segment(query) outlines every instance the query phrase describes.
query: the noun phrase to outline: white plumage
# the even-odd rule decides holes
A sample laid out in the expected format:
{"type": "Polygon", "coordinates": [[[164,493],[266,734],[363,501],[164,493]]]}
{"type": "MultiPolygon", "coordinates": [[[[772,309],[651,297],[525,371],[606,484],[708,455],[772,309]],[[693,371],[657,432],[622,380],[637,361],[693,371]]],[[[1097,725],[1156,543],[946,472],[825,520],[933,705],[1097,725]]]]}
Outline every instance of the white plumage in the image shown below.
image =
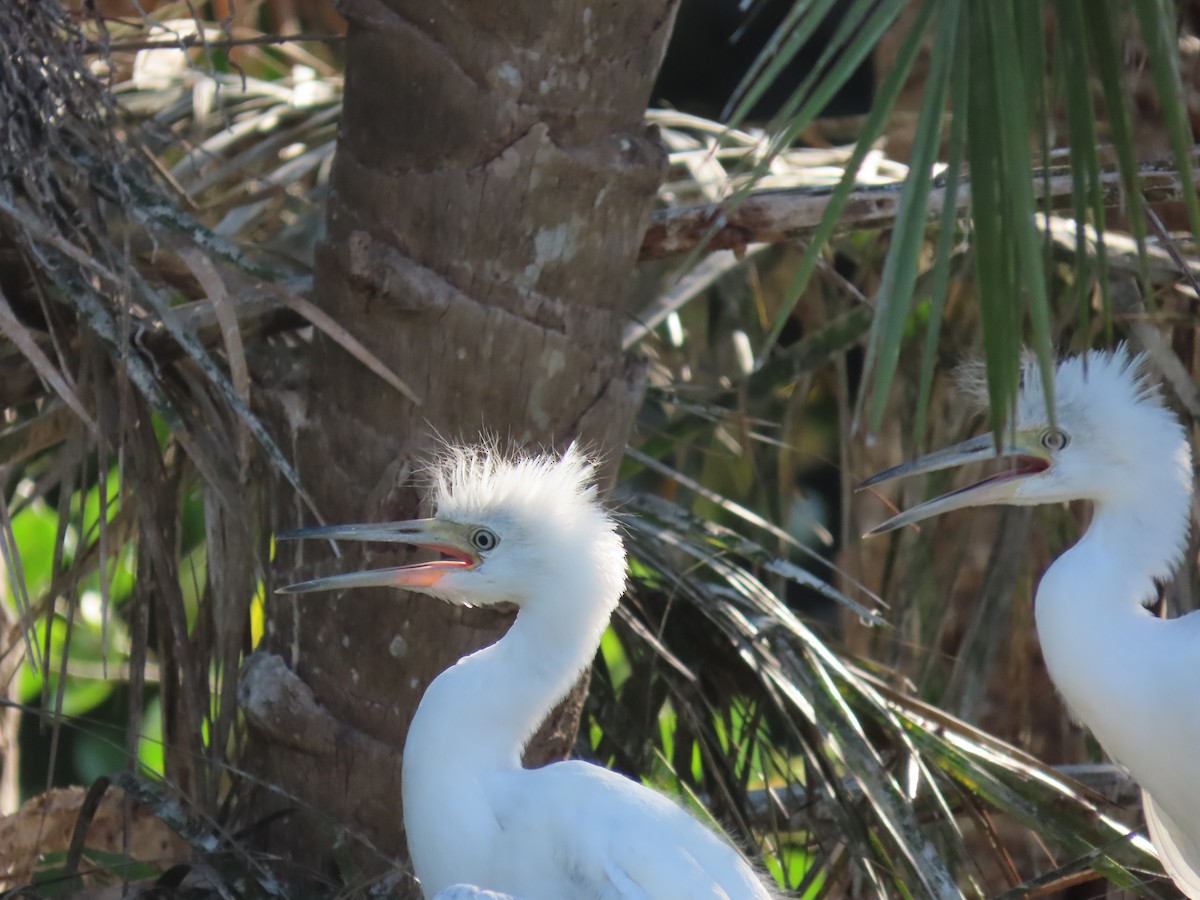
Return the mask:
{"type": "Polygon", "coordinates": [[[559,456],[508,459],[488,448],[451,451],[435,472],[436,517],[415,522],[308,529],[290,536],[396,541],[434,548],[450,557],[436,562],[319,579],[286,589],[304,591],[388,583],[460,605],[517,604],[517,621],[499,642],[466,657],[437,677],[423,696],[404,748],[403,794],[404,820],[413,863],[426,897],[450,900],[495,892],[526,900],[653,900],[717,898],[766,900],[773,895],[741,854],[666,797],[624,777],[583,761],[566,761],[529,771],[520,762],[526,741],[590,663],[624,586],[625,553],[614,523],[597,498],[592,464],[574,447],[559,456]]]}
{"type": "MultiPolygon", "coordinates": [[[[1186,432],[1142,372],[1146,361],[1121,347],[1111,352],[1095,351],[1065,360],[1056,368],[1054,384],[1056,424],[1052,427],[1038,368],[1030,360],[1024,366],[1013,440],[999,449],[1014,468],[908,510],[871,531],[873,535],[953,509],[992,503],[1029,505],[1083,499],[1093,503],[1092,521],[1081,539],[1050,566],[1038,586],[1035,601],[1036,628],[1050,676],[1068,703],[1113,758],[1125,766],[1142,787],[1150,836],[1169,874],[1188,897],[1200,899],[1200,615],[1194,613],[1170,620],[1157,619],[1146,607],[1157,600],[1157,582],[1169,578],[1178,567],[1187,543],[1193,483],[1191,452],[1186,432]]],[[[993,437],[986,435],[876,475],[864,487],[897,477],[995,457],[993,437]]]]}

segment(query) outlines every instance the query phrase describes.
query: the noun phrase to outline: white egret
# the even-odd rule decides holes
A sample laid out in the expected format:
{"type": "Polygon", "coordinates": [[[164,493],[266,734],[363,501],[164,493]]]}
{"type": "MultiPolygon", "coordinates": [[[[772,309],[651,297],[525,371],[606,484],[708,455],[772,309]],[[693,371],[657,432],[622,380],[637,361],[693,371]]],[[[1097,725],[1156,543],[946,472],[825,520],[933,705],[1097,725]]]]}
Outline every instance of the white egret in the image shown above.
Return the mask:
{"type": "Polygon", "coordinates": [[[528,739],[589,665],[625,585],[625,551],[615,525],[596,495],[593,465],[573,446],[565,455],[506,460],[490,449],[453,450],[436,470],[435,517],[417,521],[304,529],[285,537],[397,542],[435,550],[447,558],[425,563],[320,578],[283,589],[293,593],[367,586],[392,586],[465,607],[509,603],[519,607],[515,622],[499,642],[464,658],[436,678],[425,693],[410,727],[403,755],[403,814],[411,858],[425,896],[442,900],[500,892],[524,900],[666,900],[672,898],[720,898],[766,900],[773,895],[740,852],[663,795],[599,766],[575,760],[525,770],[520,759],[528,739]]]}
{"type": "Polygon", "coordinates": [[[1145,359],[1120,347],[1113,352],[1095,351],[1060,362],[1054,376],[1055,425],[1048,416],[1039,368],[1030,361],[1024,365],[1013,439],[996,450],[992,435],[981,436],[878,474],[863,483],[862,488],[900,477],[998,457],[1010,464],[1006,470],[903,512],[867,533],[876,535],[953,509],[990,504],[1030,505],[1083,499],[1093,505],[1092,521],[1081,539],[1051,565],[1041,580],[1035,595],[1035,624],[1050,676],[1066,701],[1104,747],[1140,783],[1150,836],[1168,873],[1187,896],[1200,899],[1200,613],[1164,620],[1147,610],[1157,599],[1157,583],[1169,578],[1181,562],[1187,543],[1193,482],[1191,451],[1185,431],[1143,372],[1145,359]]]}

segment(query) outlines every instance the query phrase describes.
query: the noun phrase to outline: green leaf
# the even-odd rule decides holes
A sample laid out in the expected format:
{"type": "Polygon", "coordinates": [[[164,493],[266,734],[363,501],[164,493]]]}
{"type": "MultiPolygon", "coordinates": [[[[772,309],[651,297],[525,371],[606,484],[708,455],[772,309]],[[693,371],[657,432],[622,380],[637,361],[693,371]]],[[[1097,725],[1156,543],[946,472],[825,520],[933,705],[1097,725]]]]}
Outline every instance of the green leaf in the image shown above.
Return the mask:
{"type": "MultiPolygon", "coordinates": [[[[945,199],[939,222],[938,238],[932,267],[931,306],[923,351],[919,378],[917,407],[914,419],[913,432],[918,441],[923,441],[937,358],[938,341],[949,289],[952,251],[957,240],[958,228],[957,197],[966,137],[966,91],[957,84],[952,96],[951,127],[949,138],[949,158],[944,176],[946,187],[945,199]]],[[[966,40],[961,40],[957,44],[959,70],[965,69],[966,40]]]]}
{"type": "Polygon", "coordinates": [[[771,125],[771,150],[755,169],[764,172],[774,154],[791,144],[809,123],[819,115],[845,83],[853,76],[900,14],[908,5],[907,0],[854,0],[853,5],[845,11],[833,34],[828,40],[811,72],[782,106],[771,125]]]}
{"type": "MultiPolygon", "coordinates": [[[[721,116],[731,128],[738,128],[763,95],[779,78],[783,71],[812,36],[834,6],[835,0],[817,0],[817,2],[795,3],[743,76],[721,116]]],[[[810,87],[817,74],[818,66],[814,70],[798,90],[805,91],[810,87]]]]}
{"type": "MultiPolygon", "coordinates": [[[[1084,24],[1089,41],[1093,70],[1101,83],[1112,145],[1117,157],[1123,187],[1127,201],[1124,207],[1130,230],[1137,244],[1143,283],[1149,283],[1146,252],[1147,223],[1140,199],[1140,187],[1129,99],[1121,79],[1123,56],[1120,43],[1113,30],[1113,24],[1122,21],[1121,5],[1113,0],[1089,0],[1085,7],[1084,24]]],[[[1104,219],[1098,219],[1096,227],[1100,228],[1104,219]]]]}
{"type": "MultiPolygon", "coordinates": [[[[1028,301],[1034,348],[1041,368],[1046,406],[1052,422],[1055,416],[1053,383],[1054,367],[1049,308],[1042,245],[1035,224],[1036,207],[1030,174],[1033,170],[1029,147],[1031,142],[1030,113],[1024,102],[1025,92],[1006,89],[1013,76],[1012,59],[1021,59],[1012,10],[1007,4],[986,4],[989,33],[994,44],[991,57],[993,68],[987,80],[996,92],[994,114],[1000,121],[1000,168],[1003,196],[1007,200],[1006,225],[1016,250],[1016,268],[1009,270],[1014,277],[1002,286],[1009,295],[1006,302],[989,293],[989,301],[1019,307],[1014,301],[1024,293],[1028,301]]],[[[1043,55],[1038,53],[1039,68],[1034,72],[1027,63],[1021,71],[1025,80],[1044,78],[1044,69],[1039,65],[1043,55]]],[[[994,425],[1008,425],[1008,416],[997,418],[999,410],[993,407],[994,425]]],[[[1013,344],[1020,344],[1020,321],[1017,317],[1013,344]]],[[[1007,392],[1010,398],[1015,396],[1017,386],[1015,378],[1007,392]]]]}
{"type": "Polygon", "coordinates": [[[864,124],[853,153],[847,162],[843,176],[833,191],[825,214],[819,226],[814,232],[801,262],[782,301],[774,323],[764,342],[763,354],[758,361],[759,367],[778,339],[793,310],[803,293],[826,245],[836,227],[845,204],[856,183],[857,174],[872,145],[882,131],[905,84],[922,47],[925,31],[938,4],[936,0],[925,0],[914,18],[913,23],[898,52],[895,64],[879,88],[875,100],[864,124]]]}
{"type": "MultiPolygon", "coordinates": [[[[1020,325],[1019,281],[1009,205],[1005,197],[1005,118],[1000,115],[1000,107],[1023,95],[1019,85],[1012,91],[1012,56],[1000,56],[996,4],[972,4],[964,10],[970,49],[967,100],[967,155],[971,171],[972,246],[975,263],[975,286],[979,302],[993,425],[999,439],[1010,426],[1012,401],[1018,388],[1020,325]]],[[[1016,52],[1011,43],[1003,49],[1009,53],[1016,52]]],[[[1020,174],[1027,178],[1027,165],[1020,174]]],[[[1023,105],[1019,118],[1024,120],[1023,105]]]]}
{"type": "MultiPolygon", "coordinates": [[[[37,597],[49,588],[53,575],[53,563],[57,544],[58,516],[43,500],[36,500],[12,517],[12,534],[20,560],[20,574],[24,576],[25,587],[30,597],[37,597]]],[[[14,572],[8,577],[17,577],[18,573],[14,572]]],[[[6,589],[4,595],[11,595],[6,589]]]]}
{"type": "Polygon", "coordinates": [[[925,235],[926,209],[932,183],[932,170],[938,154],[952,66],[957,55],[959,1],[950,0],[940,5],[927,82],[911,154],[910,170],[900,202],[890,248],[884,264],[874,320],[865,363],[864,381],[871,382],[868,428],[871,433],[879,428],[886,405],[888,391],[898,363],[901,343],[912,302],[925,235]]]}
{"type": "Polygon", "coordinates": [[[1200,241],[1200,207],[1192,177],[1194,143],[1191,126],[1186,113],[1187,107],[1179,65],[1179,36],[1175,27],[1177,13],[1174,5],[1163,0],[1133,0],[1158,93],[1158,105],[1161,110],[1174,154],[1193,236],[1200,241]]]}
{"type": "Polygon", "coordinates": [[[144,772],[158,778],[165,777],[165,759],[163,739],[161,697],[155,696],[143,709],[137,747],[139,762],[144,772]]]}
{"type": "Polygon", "coordinates": [[[1092,254],[1089,250],[1087,236],[1089,217],[1097,229],[1104,229],[1104,211],[1100,182],[1100,166],[1097,148],[1098,141],[1091,87],[1088,76],[1088,51],[1086,41],[1085,13],[1082,0],[1059,0],[1055,7],[1059,23],[1056,58],[1060,61],[1058,69],[1062,76],[1069,140],[1072,182],[1072,206],[1076,224],[1075,267],[1072,287],[1082,333],[1087,333],[1090,309],[1089,296],[1093,281],[1099,281],[1108,342],[1112,340],[1111,304],[1109,299],[1105,241],[1095,241],[1096,273],[1092,273],[1092,254]]]}

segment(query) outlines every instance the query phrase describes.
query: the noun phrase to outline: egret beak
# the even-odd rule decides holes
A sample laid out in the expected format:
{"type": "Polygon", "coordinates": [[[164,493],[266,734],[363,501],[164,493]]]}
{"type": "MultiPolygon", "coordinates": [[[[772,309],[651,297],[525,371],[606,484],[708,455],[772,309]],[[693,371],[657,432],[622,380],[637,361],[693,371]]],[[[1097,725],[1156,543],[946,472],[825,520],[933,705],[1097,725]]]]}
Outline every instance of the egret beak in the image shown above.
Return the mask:
{"type": "Polygon", "coordinates": [[[320,539],[401,543],[437,551],[449,558],[386,569],[369,570],[327,576],[276,589],[278,593],[296,594],[328,590],[383,586],[414,590],[432,587],[448,572],[458,569],[470,569],[478,566],[481,561],[469,542],[471,528],[457,523],[432,518],[400,522],[326,526],[300,529],[278,535],[278,540],[320,539]]]}
{"type": "Polygon", "coordinates": [[[1011,463],[1010,467],[972,484],[924,502],[887,520],[864,533],[864,537],[875,536],[949,511],[967,507],[1008,503],[1013,503],[1015,491],[1025,478],[1045,471],[1050,465],[1050,456],[1036,446],[1021,446],[1020,435],[1014,444],[996,449],[993,435],[985,434],[881,472],[863,481],[855,490],[861,490],[898,478],[937,471],[974,462],[999,459],[1011,463]]]}

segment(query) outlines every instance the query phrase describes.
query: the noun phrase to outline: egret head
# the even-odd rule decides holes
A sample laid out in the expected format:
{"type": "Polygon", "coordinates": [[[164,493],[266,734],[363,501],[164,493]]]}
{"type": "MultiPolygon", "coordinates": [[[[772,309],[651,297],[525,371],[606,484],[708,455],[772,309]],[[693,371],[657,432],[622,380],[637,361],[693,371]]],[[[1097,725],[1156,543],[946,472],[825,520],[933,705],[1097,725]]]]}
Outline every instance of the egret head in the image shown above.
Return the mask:
{"type": "Polygon", "coordinates": [[[368,586],[390,586],[430,595],[457,605],[527,604],[538,593],[531,588],[542,582],[559,586],[563,603],[582,595],[603,596],[615,604],[624,586],[625,553],[614,522],[598,499],[594,464],[573,445],[561,456],[506,457],[493,446],[449,449],[433,469],[433,499],[436,511],[432,518],[405,522],[319,527],[290,532],[282,537],[406,543],[438,552],[442,559],[388,569],[372,570],[325,577],[284,588],[283,592],[294,593],[368,586]],[[593,592],[575,590],[585,584],[595,587],[593,592]]]}
{"type": "Polygon", "coordinates": [[[1006,468],[971,485],[916,506],[871,529],[867,535],[879,534],[953,509],[992,504],[1033,505],[1082,499],[1104,504],[1136,498],[1140,491],[1169,492],[1186,499],[1192,491],[1191,455],[1185,432],[1175,415],[1163,406],[1158,390],[1144,375],[1145,356],[1130,354],[1122,344],[1112,351],[1094,351],[1062,360],[1054,371],[1054,418],[1049,415],[1039,366],[1033,358],[1024,359],[1012,439],[997,447],[994,435],[983,435],[875,475],[861,484],[860,489],[907,475],[930,472],[981,460],[999,460],[1006,468]]]}

